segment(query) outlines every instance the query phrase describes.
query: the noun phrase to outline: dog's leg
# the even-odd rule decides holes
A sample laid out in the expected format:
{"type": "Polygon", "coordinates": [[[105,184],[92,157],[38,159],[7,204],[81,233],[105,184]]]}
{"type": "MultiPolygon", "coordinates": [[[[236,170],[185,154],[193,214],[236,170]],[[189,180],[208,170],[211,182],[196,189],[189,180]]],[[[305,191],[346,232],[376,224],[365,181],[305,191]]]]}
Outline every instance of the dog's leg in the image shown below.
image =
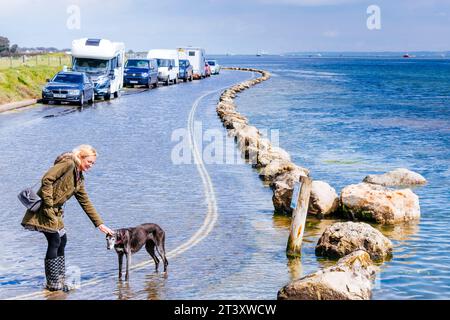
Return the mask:
{"type": "Polygon", "coordinates": [[[127,258],[126,265],[126,271],[125,280],[128,281],[129,277],[129,270],[131,262],[131,251],[128,251],[126,254],[126,260],[127,258]]]}
{"type": "Polygon", "coordinates": [[[165,248],[165,234],[164,232],[161,238],[161,252],[164,264],[164,270],[165,274],[167,272],[168,262],[167,257],[166,259],[165,248]]]}
{"type": "Polygon", "coordinates": [[[118,253],[119,269],[119,280],[123,279],[122,278],[122,273],[123,257],[123,253],[118,253]]]}
{"type": "Polygon", "coordinates": [[[159,260],[155,253],[155,245],[153,241],[152,240],[148,240],[146,243],[146,249],[147,251],[153,259],[155,263],[155,269],[156,273],[158,271],[159,261],[159,260]]]}
{"type": "MultiPolygon", "coordinates": [[[[156,248],[159,254],[163,260],[164,266],[164,272],[167,272],[168,261],[165,255],[165,251],[164,242],[157,244],[156,248]]],[[[164,241],[164,238],[161,240],[164,241]]]]}

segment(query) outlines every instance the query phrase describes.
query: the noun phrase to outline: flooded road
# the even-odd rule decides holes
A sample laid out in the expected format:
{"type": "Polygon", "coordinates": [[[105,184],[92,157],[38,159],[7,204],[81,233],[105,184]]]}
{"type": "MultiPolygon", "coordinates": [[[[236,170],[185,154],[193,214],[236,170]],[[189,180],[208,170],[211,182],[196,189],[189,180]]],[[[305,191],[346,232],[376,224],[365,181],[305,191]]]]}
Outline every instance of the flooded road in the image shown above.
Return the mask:
{"type": "MultiPolygon", "coordinates": [[[[224,71],[220,75],[200,81],[146,91],[138,89],[127,90],[120,99],[97,103],[81,111],[75,111],[69,106],[37,106],[0,115],[0,171],[2,177],[0,199],[4,205],[0,230],[2,241],[0,267],[0,298],[59,299],[262,299],[275,299],[277,290],[290,279],[284,249],[289,221],[285,218],[273,218],[271,210],[263,209],[271,205],[271,191],[263,187],[257,176],[247,164],[206,164],[193,158],[191,164],[173,164],[172,153],[180,138],[171,138],[174,131],[189,132],[189,126],[200,125],[203,132],[212,129],[225,132],[215,112],[215,105],[222,90],[226,87],[253,77],[252,73],[224,71]],[[68,233],[66,252],[68,275],[74,279],[80,276],[80,288],[68,294],[42,295],[44,279],[43,261],[47,243],[42,234],[23,230],[20,224],[24,211],[16,196],[19,190],[38,181],[58,154],[82,143],[92,144],[100,152],[96,165],[86,176],[86,186],[91,199],[107,225],[113,228],[129,227],[148,222],[158,223],[166,232],[166,248],[169,260],[169,274],[156,273],[145,249],[133,256],[131,278],[128,284],[117,280],[117,258],[115,252],[107,251],[104,235],[95,229],[74,198],[68,202],[65,209],[65,220],[68,233]]],[[[201,155],[202,146],[197,146],[201,155]]]]}
{"type": "MultiPolygon", "coordinates": [[[[0,114],[0,199],[3,205],[0,228],[0,298],[57,299],[276,299],[277,291],[289,281],[335,263],[315,255],[315,246],[324,229],[337,220],[318,220],[308,217],[302,249],[302,259],[288,261],[285,254],[290,218],[273,215],[272,191],[263,185],[254,169],[240,161],[234,142],[229,140],[215,110],[219,95],[224,88],[256,76],[252,73],[223,70],[220,75],[203,80],[150,90],[127,89],[120,99],[98,103],[79,112],[68,106],[41,106],[0,114]],[[104,235],[95,229],[74,198],[65,207],[65,223],[69,233],[66,254],[69,277],[80,280],[81,287],[69,294],[43,296],[45,240],[42,234],[23,230],[20,224],[24,211],[16,196],[20,190],[37,182],[59,154],[83,143],[92,144],[100,152],[95,167],[85,177],[89,195],[107,225],[116,229],[148,222],[158,223],[166,232],[166,249],[169,261],[169,274],[155,273],[153,263],[144,249],[133,256],[129,283],[117,281],[118,264],[116,254],[107,250],[104,235]],[[211,158],[210,141],[221,141],[216,149],[224,153],[211,158]]],[[[393,258],[381,266],[373,288],[373,299],[442,299],[448,297],[450,279],[449,275],[448,206],[449,156],[448,61],[416,60],[405,64],[403,60],[302,59],[281,57],[224,57],[219,59],[230,66],[248,66],[272,72],[272,78],[238,95],[236,102],[239,110],[260,130],[278,130],[281,147],[290,153],[294,162],[311,170],[313,178],[329,182],[339,192],[346,185],[359,182],[369,173],[381,173],[400,167],[407,167],[425,175],[429,184],[413,190],[420,197],[421,219],[415,223],[390,226],[374,226],[394,242],[393,258]]]]}

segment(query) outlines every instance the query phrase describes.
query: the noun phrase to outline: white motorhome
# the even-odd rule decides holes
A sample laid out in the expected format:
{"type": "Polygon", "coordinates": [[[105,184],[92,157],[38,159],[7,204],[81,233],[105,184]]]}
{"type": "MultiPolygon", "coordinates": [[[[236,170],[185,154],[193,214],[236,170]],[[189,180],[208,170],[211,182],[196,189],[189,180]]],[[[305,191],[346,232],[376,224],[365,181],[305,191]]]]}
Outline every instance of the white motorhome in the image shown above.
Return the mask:
{"type": "Polygon", "coordinates": [[[205,61],[206,63],[205,55],[205,51],[203,48],[197,47],[182,47],[178,48],[178,50],[181,54],[182,53],[186,54],[187,58],[192,66],[193,66],[193,73],[194,79],[198,79],[206,77],[205,76],[205,61]]]}
{"type": "Polygon", "coordinates": [[[158,79],[168,85],[172,82],[172,83],[176,84],[178,82],[179,70],[179,59],[178,55],[177,50],[171,49],[152,49],[147,53],[147,58],[152,59],[156,59],[158,64],[158,79]]]}
{"type": "Polygon", "coordinates": [[[83,38],[72,41],[72,70],[86,73],[94,84],[95,95],[103,97],[105,100],[109,100],[113,94],[116,99],[120,95],[120,91],[123,86],[124,69],[125,51],[125,47],[124,43],[118,42],[114,42],[104,39],[95,39],[83,38]]]}

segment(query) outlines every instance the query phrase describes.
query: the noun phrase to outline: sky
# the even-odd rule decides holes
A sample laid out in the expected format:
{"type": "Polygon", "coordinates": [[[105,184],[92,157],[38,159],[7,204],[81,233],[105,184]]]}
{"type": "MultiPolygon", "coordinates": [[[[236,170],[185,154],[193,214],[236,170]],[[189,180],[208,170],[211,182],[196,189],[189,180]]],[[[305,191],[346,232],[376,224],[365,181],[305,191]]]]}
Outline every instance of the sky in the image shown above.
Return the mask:
{"type": "Polygon", "coordinates": [[[0,0],[0,36],[7,36],[11,43],[24,47],[43,47],[70,48],[72,40],[85,37],[104,38],[125,43],[127,50],[142,51],[158,48],[174,48],[188,45],[204,47],[209,54],[253,54],[259,51],[271,54],[295,52],[358,51],[370,52],[387,51],[407,52],[418,51],[450,51],[450,0],[247,0],[85,0],[0,0]],[[378,11],[367,10],[375,5],[378,11]]]}

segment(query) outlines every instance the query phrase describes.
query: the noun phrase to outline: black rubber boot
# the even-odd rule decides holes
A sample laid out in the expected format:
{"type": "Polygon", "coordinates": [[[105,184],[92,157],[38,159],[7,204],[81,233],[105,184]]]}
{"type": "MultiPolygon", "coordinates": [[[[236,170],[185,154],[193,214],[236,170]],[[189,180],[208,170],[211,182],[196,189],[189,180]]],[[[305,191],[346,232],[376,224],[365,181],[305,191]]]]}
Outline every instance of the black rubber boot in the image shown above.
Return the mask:
{"type": "Polygon", "coordinates": [[[62,285],[62,290],[65,292],[69,291],[74,289],[74,287],[70,285],[66,284],[65,279],[65,273],[66,269],[65,268],[65,256],[59,256],[55,259],[58,259],[59,273],[59,278],[60,282],[62,285]]]}
{"type": "Polygon", "coordinates": [[[60,256],[56,258],[49,259],[45,259],[45,266],[46,284],[46,288],[50,291],[64,290],[64,283],[61,279],[61,272],[62,264],[64,263],[60,256]]]}

